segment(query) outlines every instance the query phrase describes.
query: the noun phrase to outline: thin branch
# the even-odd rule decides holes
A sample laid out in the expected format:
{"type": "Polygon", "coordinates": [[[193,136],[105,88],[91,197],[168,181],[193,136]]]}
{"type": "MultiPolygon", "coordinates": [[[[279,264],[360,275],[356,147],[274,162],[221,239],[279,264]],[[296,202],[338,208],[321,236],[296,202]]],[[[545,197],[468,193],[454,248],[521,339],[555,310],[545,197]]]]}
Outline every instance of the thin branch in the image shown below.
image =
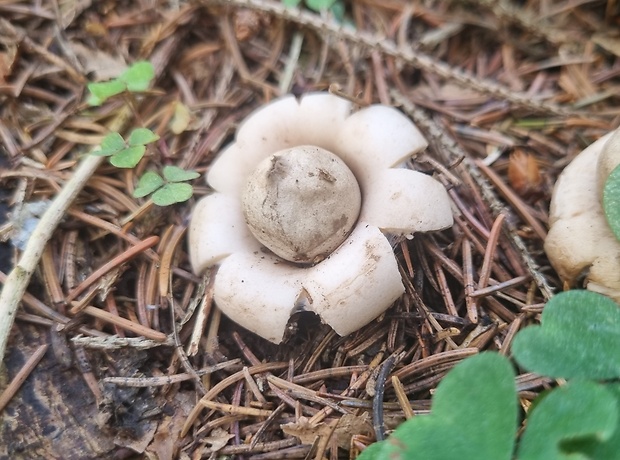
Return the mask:
{"type": "Polygon", "coordinates": [[[403,61],[415,67],[455,82],[461,85],[509,102],[513,104],[530,110],[564,116],[571,113],[569,109],[543,101],[532,100],[531,96],[515,92],[493,81],[478,78],[473,75],[452,67],[410,47],[400,47],[392,40],[338,23],[333,20],[313,14],[297,8],[287,8],[282,2],[269,0],[197,0],[199,4],[223,4],[252,9],[268,13],[311,29],[320,34],[334,37],[339,40],[345,40],[403,61]]]}
{"type": "MultiPolygon", "coordinates": [[[[3,360],[10,331],[12,327],[18,307],[45,247],[70,205],[80,192],[102,161],[103,157],[92,155],[87,155],[73,175],[65,185],[44,214],[33,232],[19,261],[8,276],[0,297],[0,360],[3,360]]],[[[131,115],[130,110],[123,110],[113,121],[110,126],[110,130],[119,131],[128,120],[131,115]]]]}

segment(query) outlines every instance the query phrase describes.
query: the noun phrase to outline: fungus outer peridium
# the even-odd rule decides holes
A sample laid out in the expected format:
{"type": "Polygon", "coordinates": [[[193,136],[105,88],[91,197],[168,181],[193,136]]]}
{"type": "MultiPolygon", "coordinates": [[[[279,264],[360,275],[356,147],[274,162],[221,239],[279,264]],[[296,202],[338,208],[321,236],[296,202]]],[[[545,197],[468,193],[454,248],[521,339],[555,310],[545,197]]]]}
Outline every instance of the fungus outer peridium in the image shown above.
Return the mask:
{"type": "Polygon", "coordinates": [[[602,191],[605,182],[610,173],[620,162],[620,130],[616,130],[599,139],[574,158],[559,176],[553,192],[549,215],[550,230],[545,242],[545,250],[551,263],[564,282],[573,285],[584,274],[587,289],[607,295],[620,302],[620,243],[615,237],[608,223],[601,203],[602,191]]]}
{"type": "Polygon", "coordinates": [[[214,301],[223,313],[245,328],[275,343],[281,342],[290,316],[301,307],[315,313],[342,336],[362,327],[385,311],[404,291],[398,264],[389,241],[384,233],[409,236],[418,231],[441,230],[452,225],[452,213],[447,191],[438,181],[423,173],[399,167],[426,147],[426,141],[410,120],[394,108],[376,105],[353,112],[350,102],[326,93],[306,94],[299,100],[291,96],[285,96],[262,107],[250,115],[239,128],[235,140],[214,160],[206,179],[215,192],[201,199],[194,209],[189,232],[190,257],[195,272],[200,274],[210,267],[219,265],[214,284],[214,301]],[[313,265],[292,263],[265,249],[252,233],[244,217],[242,201],[248,180],[264,160],[269,165],[273,154],[299,146],[324,149],[338,156],[357,179],[361,196],[361,210],[352,212],[353,229],[343,242],[336,242],[332,252],[319,251],[318,258],[324,260],[313,265]]]}

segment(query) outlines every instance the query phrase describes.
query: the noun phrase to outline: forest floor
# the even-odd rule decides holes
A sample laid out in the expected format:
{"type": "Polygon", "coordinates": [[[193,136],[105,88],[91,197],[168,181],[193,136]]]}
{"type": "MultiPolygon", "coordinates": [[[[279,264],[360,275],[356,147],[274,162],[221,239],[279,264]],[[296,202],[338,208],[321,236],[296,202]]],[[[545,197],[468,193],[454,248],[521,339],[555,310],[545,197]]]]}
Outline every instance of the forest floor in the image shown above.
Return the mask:
{"type": "MultiPolygon", "coordinates": [[[[620,124],[620,6],[615,1],[533,0],[520,1],[460,0],[400,1],[344,0],[344,25],[328,14],[286,9],[278,0],[114,1],[65,0],[47,2],[0,0],[0,178],[2,185],[0,283],[22,254],[29,217],[37,219],[36,203],[52,200],[74,175],[78,164],[120,118],[123,136],[136,127],[148,127],[160,137],[135,169],[121,170],[103,162],[76,197],[45,246],[9,337],[0,390],[25,366],[31,373],[0,414],[0,458],[209,458],[213,454],[258,459],[295,458],[352,458],[375,438],[376,428],[391,430],[409,413],[396,394],[403,391],[415,415],[428,412],[433,390],[448,371],[463,358],[487,349],[508,355],[515,332],[538,320],[545,302],[563,286],[544,254],[550,197],[558,174],[583,148],[620,124]],[[237,126],[250,112],[280,95],[332,90],[363,106],[377,102],[396,107],[412,119],[428,139],[430,148],[412,163],[417,169],[434,174],[448,186],[456,219],[453,228],[396,243],[395,249],[407,291],[382,317],[349,336],[340,337],[308,312],[294,318],[296,333],[282,345],[271,344],[231,322],[212,305],[208,282],[191,273],[185,234],[193,205],[210,190],[202,178],[195,182],[191,200],[162,209],[132,195],[142,172],[171,164],[206,174],[216,154],[231,140],[237,126]],[[95,108],[87,106],[87,82],[110,80],[139,59],[152,62],[156,74],[151,91],[118,96],[95,108]],[[372,407],[382,397],[383,411],[374,415],[372,407]],[[114,382],[111,377],[142,379],[114,382]]],[[[554,382],[522,372],[516,379],[522,407],[554,382]]]]}

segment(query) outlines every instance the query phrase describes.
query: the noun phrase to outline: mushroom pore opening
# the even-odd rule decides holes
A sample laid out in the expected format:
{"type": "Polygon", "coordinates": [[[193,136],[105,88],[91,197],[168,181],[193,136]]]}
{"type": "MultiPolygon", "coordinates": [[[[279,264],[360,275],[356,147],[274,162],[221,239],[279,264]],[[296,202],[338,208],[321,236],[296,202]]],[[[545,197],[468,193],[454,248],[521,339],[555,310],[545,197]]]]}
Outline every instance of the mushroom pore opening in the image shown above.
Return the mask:
{"type": "Polygon", "coordinates": [[[243,212],[249,229],[259,242],[277,255],[288,261],[301,264],[318,263],[343,243],[354,227],[359,215],[361,206],[361,192],[354,174],[338,156],[317,146],[297,146],[276,153],[262,161],[248,178],[242,197],[243,212]]]}

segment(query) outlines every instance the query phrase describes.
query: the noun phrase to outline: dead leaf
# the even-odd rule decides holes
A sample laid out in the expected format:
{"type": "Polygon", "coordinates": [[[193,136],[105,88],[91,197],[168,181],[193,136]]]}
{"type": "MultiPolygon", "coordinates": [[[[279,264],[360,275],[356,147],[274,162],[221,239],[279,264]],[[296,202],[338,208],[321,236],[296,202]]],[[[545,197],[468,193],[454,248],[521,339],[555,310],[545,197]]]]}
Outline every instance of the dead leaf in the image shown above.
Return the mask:
{"type": "Polygon", "coordinates": [[[329,437],[335,438],[339,447],[348,450],[350,447],[351,437],[355,434],[362,434],[371,435],[373,431],[368,413],[364,412],[362,415],[358,416],[351,414],[345,414],[339,419],[332,420],[328,423],[321,422],[317,425],[311,424],[307,418],[301,416],[297,423],[290,423],[281,425],[281,429],[285,433],[299,438],[302,444],[313,444],[317,437],[322,437],[322,442],[326,442],[329,437]],[[334,423],[338,424],[334,431],[334,423]]]}
{"type": "Polygon", "coordinates": [[[60,17],[61,27],[65,29],[87,8],[91,6],[92,0],[59,0],[58,5],[60,13],[60,17]]]}
{"type": "Polygon", "coordinates": [[[234,434],[230,434],[226,431],[221,428],[216,428],[211,432],[209,437],[204,438],[203,441],[207,443],[210,452],[216,452],[220,450],[227,445],[230,440],[234,438],[234,434]]]}
{"type": "Polygon", "coordinates": [[[152,440],[157,428],[157,422],[153,420],[154,421],[145,421],[141,422],[140,431],[138,436],[134,438],[133,433],[129,435],[126,433],[122,432],[116,435],[114,442],[116,445],[128,448],[138,453],[143,453],[152,440]]]}
{"type": "Polygon", "coordinates": [[[261,31],[262,28],[269,26],[270,18],[263,13],[247,9],[240,9],[235,12],[233,17],[235,37],[239,41],[247,41],[261,31]]]}
{"type": "Polygon", "coordinates": [[[542,179],[538,164],[533,156],[519,149],[510,155],[508,170],[508,176],[511,186],[519,195],[524,196],[530,195],[538,191],[542,183],[542,179]]]}
{"type": "Polygon", "coordinates": [[[6,52],[0,53],[0,84],[6,84],[8,77],[10,77],[17,52],[17,47],[13,46],[6,52]]]}
{"type": "Polygon", "coordinates": [[[21,39],[20,32],[16,29],[6,20],[0,20],[0,46],[3,50],[0,53],[0,84],[6,84],[9,76],[10,76],[18,54],[18,46],[21,39]]]}
{"type": "Polygon", "coordinates": [[[322,422],[317,425],[312,425],[306,417],[300,417],[299,422],[290,423],[281,425],[281,429],[285,433],[299,438],[302,444],[313,444],[313,443],[317,436],[328,434],[332,430],[322,422]]]}
{"type": "Polygon", "coordinates": [[[99,81],[105,81],[119,76],[128,66],[120,56],[113,56],[103,51],[89,48],[77,42],[70,42],[70,46],[84,67],[85,71],[94,74],[92,80],[99,81]]]}
{"type": "Polygon", "coordinates": [[[620,57],[620,35],[616,34],[602,33],[598,33],[593,35],[591,39],[593,43],[599,46],[605,50],[615,55],[620,57]]]}
{"type": "Polygon", "coordinates": [[[333,436],[335,436],[339,447],[348,450],[351,444],[351,439],[353,435],[365,435],[370,436],[374,434],[374,433],[369,413],[365,412],[358,416],[351,414],[346,414],[342,416],[334,433],[333,436]]]}
{"type": "Polygon", "coordinates": [[[179,458],[179,452],[182,442],[180,435],[183,425],[193,406],[193,397],[188,393],[177,393],[174,398],[168,405],[174,407],[175,413],[171,416],[166,416],[159,425],[152,442],[147,449],[147,455],[151,455],[158,460],[171,460],[179,458]]]}
{"type": "Polygon", "coordinates": [[[178,135],[183,132],[188,130],[192,121],[192,115],[189,109],[186,105],[179,101],[175,101],[174,106],[174,113],[170,122],[170,128],[173,133],[178,135]]]}

